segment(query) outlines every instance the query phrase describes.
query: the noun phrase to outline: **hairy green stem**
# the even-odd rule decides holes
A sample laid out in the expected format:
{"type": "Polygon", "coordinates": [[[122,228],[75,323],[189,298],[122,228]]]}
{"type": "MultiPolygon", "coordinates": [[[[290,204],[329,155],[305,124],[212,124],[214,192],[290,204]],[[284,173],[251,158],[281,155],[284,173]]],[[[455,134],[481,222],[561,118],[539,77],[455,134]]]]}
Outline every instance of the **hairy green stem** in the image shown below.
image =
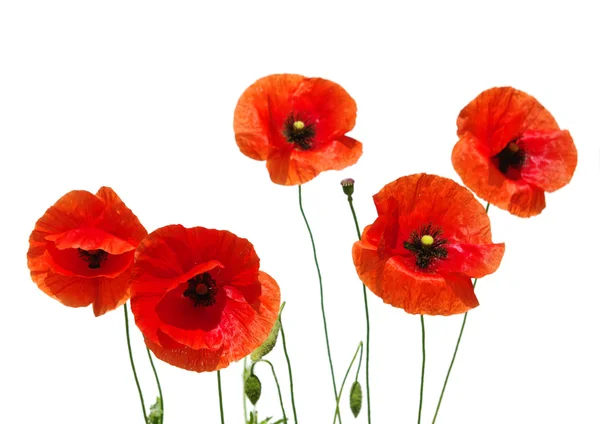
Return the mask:
{"type": "Polygon", "coordinates": [[[160,400],[161,410],[162,412],[160,420],[160,424],[163,424],[164,418],[164,401],[161,386],[157,372],[154,364],[150,350],[146,348],[152,369],[154,374],[158,389],[160,400]]]}
{"type": "Polygon", "coordinates": [[[291,402],[292,404],[294,419],[295,424],[298,424],[295,402],[293,382],[292,369],[291,364],[288,353],[285,335],[284,328],[281,316],[285,303],[281,307],[279,314],[279,319],[281,326],[280,330],[282,339],[283,348],[287,363],[290,383],[291,402]]]}
{"type": "Polygon", "coordinates": [[[421,375],[420,396],[419,405],[418,420],[418,424],[422,423],[421,422],[421,418],[423,398],[424,382],[426,353],[425,348],[425,328],[424,319],[423,315],[420,315],[421,326],[422,334],[422,366],[421,375]]]}
{"type": "Polygon", "coordinates": [[[221,377],[220,370],[217,371],[218,388],[219,400],[220,412],[221,424],[224,424],[224,416],[223,401],[222,396],[221,377]]]}

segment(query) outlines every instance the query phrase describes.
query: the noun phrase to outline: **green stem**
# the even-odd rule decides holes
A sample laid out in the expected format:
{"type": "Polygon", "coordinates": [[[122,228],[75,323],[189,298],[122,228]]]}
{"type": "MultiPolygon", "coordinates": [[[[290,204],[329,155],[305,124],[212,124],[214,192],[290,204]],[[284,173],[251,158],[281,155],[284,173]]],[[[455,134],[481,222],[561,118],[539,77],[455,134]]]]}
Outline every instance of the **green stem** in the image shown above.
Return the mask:
{"type": "Polygon", "coordinates": [[[317,256],[315,243],[311,229],[302,206],[302,199],[301,184],[298,187],[299,204],[300,210],[309,233],[313,251],[314,260],[318,274],[320,293],[320,298],[322,315],[327,349],[327,353],[329,361],[331,376],[333,384],[335,398],[337,399],[337,388],[335,380],[334,369],[332,360],[330,347],[327,327],[327,323],[325,311],[322,278],[317,256]]]}
{"type": "Polygon", "coordinates": [[[282,321],[281,314],[286,303],[283,303],[279,315],[279,319],[281,326],[280,330],[282,339],[283,348],[287,363],[290,383],[291,400],[293,409],[294,420],[295,424],[298,423],[295,403],[293,383],[292,368],[287,349],[286,341],[283,323],[282,321]]]}
{"type": "Polygon", "coordinates": [[[259,361],[262,362],[266,363],[270,366],[276,385],[283,416],[284,422],[285,423],[287,423],[287,416],[285,410],[283,401],[279,382],[273,364],[269,361],[263,359],[259,361]]]}
{"type": "MultiPolygon", "coordinates": [[[[446,388],[457,354],[460,344],[464,330],[468,315],[468,312],[466,312],[463,317],[463,321],[461,327],[457,341],[450,364],[445,378],[443,386],[437,405],[432,424],[435,424],[441,405],[446,388]]],[[[490,203],[488,202],[485,209],[486,213],[489,211],[490,203]]],[[[475,289],[478,279],[476,278],[473,283],[473,288],[475,289]]]]}
{"type": "Polygon", "coordinates": [[[424,380],[425,370],[425,361],[426,357],[425,344],[425,328],[424,319],[423,315],[420,315],[422,334],[422,364],[421,379],[420,394],[419,407],[418,420],[418,424],[420,424],[421,420],[422,405],[423,399],[424,380]]]}
{"type": "MultiPolygon", "coordinates": [[[[365,365],[366,371],[366,380],[367,402],[367,407],[368,423],[371,424],[371,414],[370,391],[369,365],[370,359],[370,323],[367,293],[366,286],[362,284],[366,323],[366,361],[365,365]]],[[[348,195],[347,198],[352,214],[359,242],[361,239],[361,233],[353,203],[352,195],[348,195]]]]}
{"type": "Polygon", "coordinates": [[[131,346],[129,330],[129,321],[128,317],[127,304],[124,304],[124,312],[125,322],[126,336],[129,355],[130,362],[138,392],[139,395],[144,418],[144,423],[148,422],[145,405],[142,393],[134,363],[131,346]]]}
{"type": "Polygon", "coordinates": [[[244,384],[242,385],[243,399],[244,423],[245,422],[247,422],[247,397],[245,393],[245,381],[247,366],[247,357],[244,357],[244,361],[243,364],[244,370],[242,376],[244,381],[243,382],[244,384]]]}
{"type": "Polygon", "coordinates": [[[162,412],[160,420],[160,424],[163,424],[164,418],[164,401],[161,387],[158,375],[154,364],[150,350],[147,347],[147,352],[156,381],[158,389],[160,400],[161,410],[162,412]]]}
{"type": "Polygon", "coordinates": [[[358,378],[358,373],[362,360],[363,343],[361,341],[358,346],[353,357],[351,362],[346,372],[340,388],[340,391],[336,399],[336,407],[333,420],[333,424],[335,424],[336,418],[340,416],[339,407],[339,401],[340,401],[344,386],[350,371],[353,365],[357,355],[360,350],[360,357],[355,382],[358,378]]]}
{"type": "Polygon", "coordinates": [[[221,424],[224,424],[224,416],[223,403],[222,394],[221,379],[220,370],[218,370],[217,373],[218,384],[219,402],[220,410],[221,424]]]}

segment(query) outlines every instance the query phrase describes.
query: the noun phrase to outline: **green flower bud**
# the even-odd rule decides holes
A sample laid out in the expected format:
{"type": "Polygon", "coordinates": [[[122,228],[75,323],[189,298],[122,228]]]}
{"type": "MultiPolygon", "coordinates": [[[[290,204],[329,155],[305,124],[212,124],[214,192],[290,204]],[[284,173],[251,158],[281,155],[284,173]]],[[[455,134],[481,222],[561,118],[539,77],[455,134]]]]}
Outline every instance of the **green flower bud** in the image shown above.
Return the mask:
{"type": "Polygon", "coordinates": [[[279,331],[281,327],[281,323],[279,319],[277,319],[274,324],[271,330],[269,335],[263,344],[256,349],[251,355],[251,359],[253,362],[257,362],[261,360],[265,356],[275,347],[277,340],[279,331]]]}
{"type": "Polygon", "coordinates": [[[352,386],[350,392],[350,407],[353,414],[356,418],[361,410],[362,404],[362,389],[360,383],[357,381],[355,381],[352,386]]]}
{"type": "Polygon", "coordinates": [[[262,386],[260,381],[256,375],[252,374],[245,380],[244,389],[246,395],[252,404],[255,406],[259,399],[260,399],[262,386]]]}

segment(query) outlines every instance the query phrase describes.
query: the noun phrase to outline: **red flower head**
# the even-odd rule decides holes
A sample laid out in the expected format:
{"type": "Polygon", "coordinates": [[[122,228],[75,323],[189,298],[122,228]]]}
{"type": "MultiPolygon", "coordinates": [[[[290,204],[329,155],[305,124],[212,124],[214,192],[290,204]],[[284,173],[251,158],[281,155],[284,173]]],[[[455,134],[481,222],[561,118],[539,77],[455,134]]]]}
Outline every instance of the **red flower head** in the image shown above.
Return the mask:
{"type": "Polygon", "coordinates": [[[344,135],[354,128],[357,112],[356,103],[344,89],[336,83],[320,78],[309,78],[293,74],[279,74],[268,76],[258,80],[245,91],[240,98],[236,107],[234,117],[234,128],[236,141],[242,153],[256,160],[265,160],[272,182],[283,185],[298,185],[310,181],[323,171],[343,169],[357,162],[362,153],[362,143],[344,135]]]}
{"type": "Polygon", "coordinates": [[[361,241],[355,243],[353,247],[353,258],[359,277],[368,288],[385,302],[412,314],[447,315],[463,313],[479,305],[471,281],[471,277],[479,278],[494,272],[498,268],[504,253],[504,244],[492,244],[489,219],[483,207],[467,189],[449,179],[427,174],[417,174],[401,178],[385,186],[374,198],[378,214],[376,221],[364,229],[361,241]]]}
{"type": "Polygon", "coordinates": [[[539,214],[545,207],[545,192],[552,192],[566,185],[572,179],[577,163],[577,151],[569,132],[560,128],[550,113],[534,98],[511,87],[489,89],[480,94],[460,112],[457,122],[459,140],[452,151],[452,162],[463,183],[483,199],[517,216],[528,217],[539,214]]]}
{"type": "Polygon", "coordinates": [[[31,277],[41,290],[68,306],[75,307],[87,306],[92,303],[94,315],[99,316],[125,303],[130,295],[130,266],[133,261],[135,250],[147,232],[136,217],[111,188],[102,187],[96,195],[83,191],[71,191],[58,200],[37,222],[29,240],[30,246],[27,255],[31,277]]]}
{"type": "Polygon", "coordinates": [[[259,260],[251,243],[227,231],[212,230],[199,227],[188,229],[180,225],[170,225],[154,231],[140,245],[133,268],[131,306],[137,325],[143,334],[147,345],[159,359],[181,368],[201,372],[221,369],[249,354],[264,342],[277,318],[280,302],[279,286],[269,275],[259,270],[259,260]]]}

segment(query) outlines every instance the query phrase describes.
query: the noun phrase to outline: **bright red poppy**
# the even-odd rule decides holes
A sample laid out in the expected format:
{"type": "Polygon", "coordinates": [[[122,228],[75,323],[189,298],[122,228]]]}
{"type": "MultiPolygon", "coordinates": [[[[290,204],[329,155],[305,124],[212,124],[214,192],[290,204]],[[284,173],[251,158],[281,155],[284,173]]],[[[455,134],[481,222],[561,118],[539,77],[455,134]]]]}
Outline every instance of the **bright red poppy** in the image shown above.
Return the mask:
{"type": "Polygon", "coordinates": [[[416,174],[400,178],[386,185],[374,198],[378,216],[374,223],[364,229],[361,240],[353,245],[353,259],[360,279],[371,291],[385,302],[412,314],[447,315],[463,313],[479,305],[470,278],[479,278],[496,271],[504,254],[504,244],[493,244],[489,219],[483,207],[474,197],[472,193],[452,180],[434,175],[416,174]]]}
{"type": "Polygon", "coordinates": [[[137,325],[143,334],[147,345],[159,359],[178,367],[199,372],[217,370],[228,366],[230,362],[239,360],[251,353],[265,341],[277,318],[280,304],[280,292],[277,283],[267,274],[259,270],[259,259],[250,242],[229,232],[197,227],[188,229],[180,225],[171,225],[159,229],[148,235],[138,249],[133,269],[131,306],[137,325]]]}
{"type": "Polygon", "coordinates": [[[95,195],[86,191],[71,191],[59,199],[37,222],[29,240],[30,245],[27,256],[32,279],[42,291],[66,305],[73,307],[81,307],[93,304],[94,315],[99,316],[125,303],[130,295],[130,266],[133,262],[135,250],[147,232],[138,219],[110,187],[102,187],[95,195]]]}
{"type": "Polygon", "coordinates": [[[552,192],[568,184],[574,173],[577,163],[577,151],[569,132],[560,128],[550,113],[533,97],[510,86],[486,90],[469,103],[460,113],[457,122],[459,139],[452,152],[453,165],[465,185],[483,199],[520,217],[529,217],[539,214],[545,207],[545,192],[552,192]]]}
{"type": "Polygon", "coordinates": [[[242,153],[256,160],[265,161],[272,182],[283,185],[298,185],[310,181],[323,171],[332,170],[341,170],[357,162],[362,153],[362,143],[345,135],[355,126],[357,109],[355,101],[339,84],[320,78],[309,78],[294,74],[277,74],[261,78],[244,91],[237,104],[234,115],[234,129],[236,141],[242,153]]]}

